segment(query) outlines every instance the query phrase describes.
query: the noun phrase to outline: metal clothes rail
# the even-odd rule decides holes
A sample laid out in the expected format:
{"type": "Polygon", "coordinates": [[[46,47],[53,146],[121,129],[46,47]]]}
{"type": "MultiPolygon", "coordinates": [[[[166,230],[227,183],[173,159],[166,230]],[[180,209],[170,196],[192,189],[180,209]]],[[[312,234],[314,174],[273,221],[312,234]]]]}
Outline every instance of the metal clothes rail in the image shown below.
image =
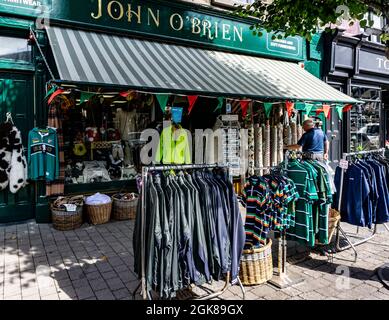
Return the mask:
{"type": "MultiPolygon", "coordinates": [[[[362,238],[358,241],[353,243],[346,232],[344,231],[339,222],[337,227],[336,236],[336,251],[340,252],[351,248],[354,252],[356,262],[358,255],[358,253],[355,247],[361,244],[365,243],[375,237],[377,230],[377,224],[375,224],[372,234],[366,238],[362,238]],[[340,246],[340,233],[344,237],[348,245],[344,246],[340,246]]],[[[344,153],[342,159],[345,160],[350,157],[355,156],[371,154],[376,153],[382,153],[383,156],[385,156],[385,148],[375,150],[363,151],[348,153],[344,153]]],[[[342,198],[344,182],[344,174],[346,169],[342,167],[340,185],[338,205],[338,212],[341,212],[342,198]]],[[[384,224],[385,228],[389,231],[388,225],[384,224]]],[[[358,226],[357,233],[360,231],[358,226]]]]}
{"type": "MultiPolygon", "coordinates": [[[[145,253],[146,245],[146,231],[145,218],[146,214],[145,211],[146,195],[145,188],[147,184],[148,174],[151,171],[179,170],[196,169],[219,168],[226,168],[228,175],[229,179],[231,179],[230,170],[229,166],[223,166],[215,164],[210,164],[198,165],[194,164],[192,165],[168,165],[152,166],[142,167],[142,178],[141,187],[142,193],[141,224],[141,282],[137,289],[134,292],[134,296],[139,287],[141,287],[142,296],[144,300],[148,299],[146,288],[146,279],[145,275],[146,263],[145,253]]],[[[206,300],[211,299],[217,297],[221,295],[227,290],[230,285],[230,272],[227,272],[226,279],[224,287],[220,290],[216,292],[198,298],[195,300],[206,300]]],[[[245,299],[245,290],[238,276],[237,280],[240,287],[243,295],[243,299],[245,299]]]]}
{"type": "MultiPolygon", "coordinates": [[[[280,237],[278,243],[278,251],[277,268],[272,279],[267,282],[281,289],[285,289],[286,288],[303,282],[305,280],[303,278],[295,273],[291,272],[287,272],[287,247],[286,231],[280,232],[280,237]]],[[[284,163],[276,166],[254,167],[254,171],[263,170],[272,170],[279,169],[281,173],[287,169],[289,157],[293,154],[294,155],[298,153],[294,151],[286,151],[284,155],[284,163]]]]}

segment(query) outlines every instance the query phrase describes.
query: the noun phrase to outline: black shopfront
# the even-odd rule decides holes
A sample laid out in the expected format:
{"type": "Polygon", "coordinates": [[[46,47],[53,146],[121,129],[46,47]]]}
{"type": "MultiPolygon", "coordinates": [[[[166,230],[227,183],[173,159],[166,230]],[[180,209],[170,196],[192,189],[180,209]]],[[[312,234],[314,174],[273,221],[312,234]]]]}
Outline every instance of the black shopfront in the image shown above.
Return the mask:
{"type": "Polygon", "coordinates": [[[343,114],[343,120],[339,122],[339,129],[342,133],[339,153],[345,152],[378,149],[387,146],[389,142],[389,90],[389,61],[385,56],[385,45],[368,41],[364,35],[351,37],[344,36],[340,30],[335,36],[324,34],[324,62],[323,77],[326,82],[337,89],[361,101],[361,104],[354,106],[351,111],[343,114]]]}

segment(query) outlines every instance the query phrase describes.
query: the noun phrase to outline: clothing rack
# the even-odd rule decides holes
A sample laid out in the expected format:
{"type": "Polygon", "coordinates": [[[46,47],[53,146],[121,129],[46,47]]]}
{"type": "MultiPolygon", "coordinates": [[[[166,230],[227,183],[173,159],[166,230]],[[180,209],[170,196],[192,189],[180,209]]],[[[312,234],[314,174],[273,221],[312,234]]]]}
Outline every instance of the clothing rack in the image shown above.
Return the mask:
{"type": "MultiPolygon", "coordinates": [[[[146,246],[146,230],[145,219],[146,215],[145,210],[146,195],[145,191],[145,187],[147,184],[148,175],[149,171],[181,170],[194,169],[221,168],[227,168],[228,174],[229,179],[232,179],[229,166],[223,166],[215,164],[193,164],[189,165],[170,165],[150,166],[146,166],[142,167],[142,174],[141,191],[142,195],[141,202],[142,200],[141,217],[141,282],[137,289],[134,292],[133,297],[141,285],[141,290],[143,299],[146,300],[148,299],[146,289],[146,278],[145,274],[146,264],[146,254],[145,250],[146,246]]],[[[223,294],[228,288],[230,284],[230,272],[227,272],[226,277],[225,283],[224,287],[220,290],[216,292],[197,298],[196,300],[207,300],[215,298],[223,294]]],[[[245,299],[245,290],[238,276],[237,281],[242,291],[243,299],[245,299]]]]}
{"type": "MultiPolygon", "coordinates": [[[[358,241],[353,243],[341,226],[339,221],[337,228],[336,235],[336,251],[339,252],[352,248],[354,252],[355,260],[356,262],[358,255],[356,248],[356,246],[367,242],[375,237],[377,230],[377,224],[375,224],[372,234],[366,238],[362,238],[358,241]],[[344,246],[340,246],[340,232],[342,235],[348,244],[348,245],[344,246]]],[[[375,153],[382,153],[383,156],[385,156],[385,148],[375,150],[363,151],[348,153],[344,153],[342,159],[345,160],[350,157],[375,153]]],[[[342,167],[341,174],[339,195],[338,206],[338,212],[341,212],[342,199],[344,179],[344,174],[346,169],[342,167]]],[[[385,223],[384,225],[387,231],[389,231],[388,227],[385,223]]],[[[359,231],[359,226],[357,229],[357,234],[359,231]]]]}
{"type": "MultiPolygon", "coordinates": [[[[268,282],[281,289],[284,289],[294,285],[299,284],[305,281],[303,277],[302,277],[296,273],[292,272],[287,272],[287,246],[286,231],[281,233],[281,234],[278,246],[278,269],[273,278],[268,282]]],[[[287,170],[288,165],[289,161],[289,158],[296,156],[303,153],[300,151],[291,151],[287,150],[284,154],[284,165],[282,169],[287,170]]]]}
{"type": "MultiPolygon", "coordinates": [[[[304,279],[296,274],[291,272],[287,273],[287,247],[286,232],[281,232],[280,237],[278,243],[278,251],[277,268],[272,279],[267,282],[281,289],[284,289],[291,286],[295,285],[304,281],[304,279]]],[[[291,155],[291,153],[295,153],[297,151],[286,151],[284,155],[284,166],[281,164],[274,166],[254,167],[254,171],[263,170],[273,170],[275,169],[286,170],[288,164],[288,160],[291,155]]]]}

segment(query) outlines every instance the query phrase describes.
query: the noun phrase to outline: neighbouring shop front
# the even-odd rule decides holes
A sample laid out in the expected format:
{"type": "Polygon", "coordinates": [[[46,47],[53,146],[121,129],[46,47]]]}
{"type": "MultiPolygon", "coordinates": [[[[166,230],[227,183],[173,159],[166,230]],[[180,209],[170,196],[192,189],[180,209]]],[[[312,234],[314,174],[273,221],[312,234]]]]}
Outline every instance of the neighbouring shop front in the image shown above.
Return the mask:
{"type": "MultiPolygon", "coordinates": [[[[333,90],[297,65],[307,59],[305,42],[302,38],[274,39],[266,32],[263,37],[253,37],[246,21],[213,10],[161,1],[89,1],[81,5],[76,1],[47,1],[40,7],[3,0],[0,4],[1,39],[3,46],[0,61],[2,95],[1,116],[4,121],[8,111],[22,136],[24,149],[30,150],[38,139],[34,134],[59,143],[54,149],[64,152],[52,155],[57,158],[53,165],[29,171],[30,184],[13,194],[7,187],[1,194],[1,222],[8,222],[36,218],[38,222],[50,222],[49,201],[62,193],[66,195],[89,195],[97,192],[112,193],[123,191],[137,191],[136,178],[140,172],[139,149],[142,144],[138,134],[146,128],[160,129],[167,110],[180,109],[183,113],[180,125],[189,130],[221,127],[227,130],[245,128],[249,129],[248,171],[252,173],[255,167],[272,167],[283,161],[283,145],[296,143],[302,132],[301,124],[306,114],[315,114],[325,127],[328,111],[357,101],[333,90]],[[53,136],[48,127],[55,127],[58,137],[53,136]],[[250,132],[259,139],[256,143],[250,136],[250,132]],[[60,176],[61,181],[52,183],[60,176]]],[[[230,148],[229,158],[223,159],[239,168],[243,161],[234,148],[230,148]]],[[[241,190],[241,176],[237,174],[236,190],[241,190]]],[[[204,162],[213,162],[205,157],[204,162]]]]}
{"type": "Polygon", "coordinates": [[[325,60],[324,80],[333,87],[361,101],[361,103],[355,105],[342,121],[342,143],[340,147],[340,152],[349,152],[379,149],[388,145],[388,108],[388,96],[387,91],[389,83],[389,61],[385,56],[385,45],[369,41],[366,35],[345,36],[341,31],[334,36],[325,35],[325,60]]]}

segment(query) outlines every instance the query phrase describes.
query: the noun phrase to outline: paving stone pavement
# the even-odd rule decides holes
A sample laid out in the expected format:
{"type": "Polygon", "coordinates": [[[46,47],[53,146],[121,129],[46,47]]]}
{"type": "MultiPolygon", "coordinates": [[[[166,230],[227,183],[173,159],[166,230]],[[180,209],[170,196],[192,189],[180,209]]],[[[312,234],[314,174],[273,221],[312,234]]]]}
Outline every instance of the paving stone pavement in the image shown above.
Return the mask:
{"type": "MultiPolygon", "coordinates": [[[[31,222],[21,224],[0,226],[0,300],[130,300],[138,284],[137,278],[133,271],[133,258],[132,237],[134,226],[133,221],[125,221],[96,226],[85,225],[81,228],[73,231],[62,232],[56,230],[49,224],[38,224],[31,222]]],[[[268,284],[245,288],[247,300],[303,300],[362,299],[389,300],[389,290],[384,287],[377,277],[375,269],[389,260],[389,232],[380,227],[377,236],[369,242],[358,247],[358,260],[354,262],[354,254],[349,250],[338,253],[330,257],[311,252],[302,259],[291,259],[287,270],[303,278],[304,282],[282,290],[268,284]]],[[[242,292],[239,286],[233,286],[217,299],[233,300],[243,298],[242,292]]],[[[292,257],[307,251],[296,244],[288,243],[288,253],[292,257]]],[[[223,283],[218,282],[213,287],[222,287],[223,283]]],[[[346,230],[356,230],[348,226],[346,230]]],[[[138,294],[135,299],[141,299],[138,294]]]]}

